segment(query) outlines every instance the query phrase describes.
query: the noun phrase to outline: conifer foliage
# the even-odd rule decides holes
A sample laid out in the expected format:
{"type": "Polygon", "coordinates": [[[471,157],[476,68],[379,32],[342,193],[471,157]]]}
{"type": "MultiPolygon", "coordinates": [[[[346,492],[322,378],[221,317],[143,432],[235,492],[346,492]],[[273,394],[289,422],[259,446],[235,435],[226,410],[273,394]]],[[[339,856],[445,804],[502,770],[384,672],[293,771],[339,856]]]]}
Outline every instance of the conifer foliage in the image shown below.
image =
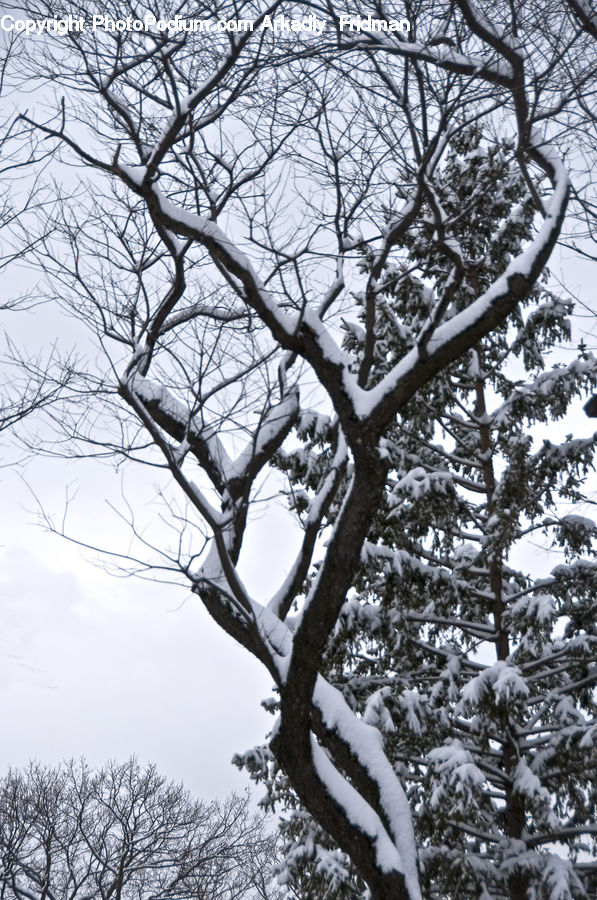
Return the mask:
{"type": "MultiPolygon", "coordinates": [[[[379,729],[387,752],[404,782],[414,810],[424,897],[490,900],[564,900],[597,896],[596,800],[597,566],[593,558],[597,525],[581,515],[584,480],[593,463],[596,438],[551,441],[547,428],[596,382],[597,362],[583,347],[570,363],[552,351],[570,338],[569,303],[550,291],[544,278],[511,317],[418,392],[382,440],[394,473],[365,543],[358,578],[344,606],[327,653],[327,674],[356,712],[379,729]]],[[[489,285],[523,247],[532,230],[535,204],[512,160],[513,146],[486,140],[471,127],[452,143],[442,177],[428,196],[429,209],[440,207],[472,264],[454,291],[445,290],[453,262],[450,242],[425,223],[401,245],[403,263],[385,268],[376,325],[376,357],[370,380],[375,383],[412,345],[425,326],[433,296],[442,291],[456,313],[489,285]]],[[[363,886],[346,859],[297,804],[287,783],[266,752],[243,757],[255,776],[268,782],[268,800],[282,800],[287,805],[282,827],[288,842],[285,877],[300,897],[362,897],[363,886]]],[[[305,416],[298,430],[300,447],[278,459],[289,478],[294,506],[317,485],[332,457],[324,419],[305,416]]],[[[359,324],[346,322],[346,346],[358,354],[362,331],[359,324]]],[[[363,244],[363,267],[370,268],[372,260],[363,244]]]]}

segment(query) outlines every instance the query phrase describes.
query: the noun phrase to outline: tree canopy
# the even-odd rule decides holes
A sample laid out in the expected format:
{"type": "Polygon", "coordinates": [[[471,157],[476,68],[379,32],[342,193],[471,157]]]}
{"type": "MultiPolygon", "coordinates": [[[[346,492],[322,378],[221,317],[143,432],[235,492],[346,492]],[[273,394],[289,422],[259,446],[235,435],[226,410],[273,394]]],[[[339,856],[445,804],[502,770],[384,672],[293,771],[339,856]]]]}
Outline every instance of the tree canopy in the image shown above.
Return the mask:
{"type": "Polygon", "coordinates": [[[206,804],[193,800],[184,788],[161,777],[154,766],[141,767],[133,757],[123,764],[111,762],[99,769],[90,769],[84,761],[66,763],[54,767],[33,763],[23,770],[11,770],[0,782],[0,897],[4,900],[48,900],[94,898],[121,900],[205,898],[212,900],[271,900],[278,895],[272,876],[276,850],[276,837],[267,831],[262,817],[251,814],[247,797],[233,796],[220,803],[206,804]]]}

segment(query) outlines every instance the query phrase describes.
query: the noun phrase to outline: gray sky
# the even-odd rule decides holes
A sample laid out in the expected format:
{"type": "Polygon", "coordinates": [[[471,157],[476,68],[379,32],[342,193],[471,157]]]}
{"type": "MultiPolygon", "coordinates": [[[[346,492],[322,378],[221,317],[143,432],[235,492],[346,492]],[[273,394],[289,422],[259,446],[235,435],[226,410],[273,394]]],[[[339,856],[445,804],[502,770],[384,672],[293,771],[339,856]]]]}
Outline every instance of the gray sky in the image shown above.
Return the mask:
{"type": "MultiPolygon", "coordinates": [[[[112,577],[93,564],[94,555],[38,527],[33,499],[17,468],[1,468],[2,511],[0,535],[0,771],[23,764],[33,757],[50,762],[84,754],[93,765],[112,757],[121,760],[133,753],[158,765],[161,772],[184,783],[206,800],[246,786],[248,777],[229,764],[233,754],[261,742],[273,721],[258,704],[272,692],[271,680],[264,669],[215,625],[196,598],[183,588],[112,577]]],[[[67,521],[77,535],[110,539],[121,547],[128,544],[115,514],[107,508],[104,494],[120,492],[120,479],[105,466],[72,463],[40,459],[26,468],[25,476],[47,508],[61,511],[65,486],[76,473],[79,492],[67,521]]],[[[271,543],[277,524],[270,519],[259,524],[262,547],[253,546],[243,575],[255,590],[273,588],[277,580],[272,561],[290,555],[271,543]]]]}

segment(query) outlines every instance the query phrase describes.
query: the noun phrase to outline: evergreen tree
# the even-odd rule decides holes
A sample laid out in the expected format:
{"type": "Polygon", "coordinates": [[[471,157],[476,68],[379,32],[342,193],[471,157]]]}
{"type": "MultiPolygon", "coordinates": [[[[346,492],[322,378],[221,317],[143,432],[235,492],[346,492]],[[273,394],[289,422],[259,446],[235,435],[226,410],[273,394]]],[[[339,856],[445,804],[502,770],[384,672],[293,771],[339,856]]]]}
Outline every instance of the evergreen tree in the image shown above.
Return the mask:
{"type": "MultiPolygon", "coordinates": [[[[597,531],[594,521],[566,510],[583,502],[583,482],[593,462],[596,438],[551,441],[546,426],[564,415],[573,401],[596,382],[597,362],[583,347],[570,365],[551,361],[550,354],[570,337],[570,304],[552,293],[544,280],[508,320],[418,393],[386,435],[384,447],[395,475],[363,549],[361,568],[327,653],[328,676],[369,723],[377,727],[409,793],[415,813],[424,891],[427,898],[537,900],[596,897],[597,701],[597,566],[592,557],[597,531]],[[539,540],[547,550],[545,572],[531,543],[539,540]]],[[[503,270],[532,234],[535,204],[511,159],[515,148],[486,141],[476,129],[469,129],[453,142],[439,188],[429,192],[429,222],[404,244],[378,285],[376,357],[370,380],[379,380],[413,344],[441,291],[449,303],[448,314],[462,310],[503,270]],[[434,231],[433,207],[439,205],[449,215],[451,238],[434,231]],[[467,260],[466,269],[454,272],[457,257],[467,260]]],[[[297,804],[285,780],[265,751],[246,754],[242,762],[268,785],[268,799],[286,804],[282,827],[288,843],[284,878],[300,898],[362,898],[363,886],[342,855],[297,804]]],[[[278,458],[290,480],[292,502],[300,517],[301,503],[325,474],[332,453],[325,419],[305,416],[298,431],[299,448],[278,458]]],[[[362,335],[358,324],[345,322],[347,346],[358,350],[362,335]]],[[[370,270],[374,261],[363,243],[363,266],[370,270]]]]}

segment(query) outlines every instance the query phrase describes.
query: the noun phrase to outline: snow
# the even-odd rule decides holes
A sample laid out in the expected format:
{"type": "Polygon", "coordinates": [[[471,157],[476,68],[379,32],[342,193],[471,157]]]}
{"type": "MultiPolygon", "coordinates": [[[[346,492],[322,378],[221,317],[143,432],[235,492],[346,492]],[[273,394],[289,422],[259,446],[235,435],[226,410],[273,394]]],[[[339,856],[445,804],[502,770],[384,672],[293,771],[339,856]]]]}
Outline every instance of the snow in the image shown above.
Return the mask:
{"type": "Polygon", "coordinates": [[[462,744],[460,740],[454,739],[449,743],[432,749],[427,754],[436,776],[441,776],[431,793],[429,803],[432,809],[440,809],[446,801],[446,787],[445,778],[458,799],[459,804],[464,803],[468,808],[475,792],[484,787],[487,779],[475,763],[471,753],[462,744]]]}
{"type": "Polygon", "coordinates": [[[147,167],[144,165],[139,165],[131,166],[123,164],[119,164],[119,169],[125,176],[129,180],[138,187],[142,185],[147,172],[147,167]]]}
{"type": "MultiPolygon", "coordinates": [[[[569,185],[568,176],[561,161],[535,137],[536,151],[553,171],[555,183],[546,218],[538,234],[526,250],[510,262],[505,271],[484,293],[468,307],[435,329],[426,346],[430,356],[458,337],[464,331],[485,318],[493,306],[510,292],[510,279],[515,276],[530,277],[537,260],[553,240],[558,218],[566,204],[569,185]]],[[[199,241],[214,245],[239,269],[247,274],[255,287],[261,304],[270,320],[269,324],[281,328],[290,339],[301,323],[298,316],[286,313],[280,309],[274,297],[262,286],[247,257],[213,220],[198,215],[172,203],[154,186],[153,191],[162,213],[168,221],[168,228],[192,234],[199,241]]],[[[401,383],[415,370],[420,358],[418,347],[412,350],[371,390],[359,388],[356,376],[350,371],[353,361],[352,356],[341,350],[315,311],[307,307],[302,314],[303,323],[314,337],[324,359],[340,370],[344,389],[351,400],[357,417],[366,420],[380,403],[399,388],[401,383]]],[[[142,167],[129,167],[126,174],[137,184],[142,177],[142,167]]]]}
{"type": "Polygon", "coordinates": [[[189,408],[175,397],[163,386],[156,383],[151,380],[133,372],[129,379],[130,388],[145,405],[155,401],[165,413],[177,421],[179,425],[187,431],[196,439],[203,441],[220,471],[224,481],[228,481],[234,469],[233,463],[214,429],[200,422],[196,423],[196,417],[191,415],[189,408]]]}
{"type": "Polygon", "coordinates": [[[389,711],[385,705],[384,700],[391,692],[391,688],[387,686],[376,691],[367,699],[363,715],[363,721],[377,728],[383,732],[395,732],[396,729],[389,711]]]}
{"type": "Polygon", "coordinates": [[[202,243],[213,243],[237,267],[248,274],[259,295],[259,299],[266,311],[289,336],[295,332],[299,317],[282,312],[272,294],[263,287],[248,258],[213,220],[199,215],[169,201],[154,184],[152,190],[163,216],[168,220],[170,229],[183,231],[202,243]]]}
{"type": "Polygon", "coordinates": [[[370,773],[378,787],[380,803],[388,820],[393,840],[400,859],[409,895],[414,900],[420,900],[418,881],[416,847],[409,805],[401,784],[385,754],[382,737],[379,731],[354,715],[340,691],[318,676],[313,695],[313,704],[319,709],[324,725],[337,733],[350,749],[351,753],[363,768],[370,773]]]}
{"type": "Polygon", "coordinates": [[[538,593],[533,596],[521,598],[511,605],[511,613],[515,616],[524,615],[531,619],[536,619],[538,624],[543,625],[547,623],[553,619],[557,611],[557,607],[554,598],[549,594],[538,593]]]}
{"type": "Polygon", "coordinates": [[[494,74],[501,78],[511,78],[513,73],[510,64],[502,60],[496,60],[494,54],[490,57],[485,57],[475,54],[465,55],[446,45],[431,48],[420,42],[410,42],[394,40],[386,32],[375,32],[370,35],[369,40],[361,39],[360,44],[365,44],[370,47],[371,43],[381,43],[389,50],[400,55],[428,60],[448,69],[452,66],[463,67],[472,73],[482,69],[494,74]]]}
{"type": "Polygon", "coordinates": [[[445,491],[447,484],[452,482],[453,478],[452,474],[448,472],[429,472],[422,467],[414,467],[401,478],[396,484],[392,492],[393,498],[399,491],[407,494],[415,500],[432,490],[445,491]]]}
{"type": "MultiPolygon", "coordinates": [[[[298,413],[299,406],[298,391],[293,390],[279,403],[272,407],[257,428],[252,438],[233,462],[216,433],[216,429],[201,422],[198,414],[192,415],[187,406],[175,398],[165,387],[135,373],[128,378],[132,389],[144,404],[157,403],[162,411],[174,419],[189,435],[205,444],[225,483],[244,476],[255,457],[262,453],[263,449],[281,433],[298,413]]],[[[180,463],[189,447],[186,435],[176,452],[180,463]]]]}
{"type": "Polygon", "coordinates": [[[343,367],[344,371],[343,376],[346,382],[350,386],[349,390],[352,390],[357,383],[356,377],[351,374],[348,370],[354,361],[352,356],[341,349],[331,335],[315,311],[307,307],[303,312],[303,320],[305,324],[316,337],[318,346],[326,360],[337,366],[343,367]]]}
{"type": "MultiPolygon", "coordinates": [[[[221,76],[221,72],[229,62],[229,56],[225,55],[220,61],[220,67],[212,76],[201,84],[191,93],[182,97],[177,97],[177,107],[165,122],[160,134],[154,144],[154,149],[149,160],[149,165],[153,165],[156,157],[161,151],[173,128],[176,128],[177,122],[181,123],[200,101],[202,97],[206,96],[221,76]]],[[[200,120],[194,123],[196,128],[200,129],[204,123],[200,120]]],[[[209,114],[204,118],[209,121],[209,114]]]]}
{"type": "MultiPolygon", "coordinates": [[[[377,863],[384,872],[397,871],[403,873],[411,900],[421,900],[418,883],[416,846],[408,802],[401,785],[385,754],[381,734],[377,729],[356,716],[349,707],[341,693],[318,675],[313,696],[313,704],[319,711],[326,727],[336,732],[358,762],[368,772],[378,785],[380,802],[391,829],[390,837],[379,816],[350,783],[336,768],[315,738],[311,736],[313,760],[316,772],[330,794],[343,809],[349,821],[375,842],[377,863]]],[[[261,633],[279,656],[274,660],[283,681],[286,676],[292,647],[292,634],[289,628],[268,610],[253,603],[256,623],[261,633]]]]}
{"type": "Polygon", "coordinates": [[[542,879],[548,888],[549,900],[570,900],[574,898],[586,896],[584,889],[572,867],[571,862],[555,854],[549,854],[549,856],[541,855],[542,879]],[[574,889],[572,893],[571,887],[574,889]]]}
{"type": "Polygon", "coordinates": [[[211,585],[218,587],[224,591],[228,591],[228,582],[224,575],[222,565],[215,542],[212,542],[207,556],[205,560],[198,570],[194,578],[195,582],[205,581],[211,585]]]}
{"type": "Polygon", "coordinates": [[[260,634],[266,644],[273,648],[275,660],[280,673],[283,677],[287,671],[287,663],[291,655],[293,643],[292,631],[279,618],[266,607],[262,606],[253,600],[252,605],[256,623],[260,634]]]}
{"type": "MultiPolygon", "coordinates": [[[[305,524],[307,530],[318,523],[322,516],[324,506],[334,488],[338,469],[346,462],[348,451],[343,433],[340,429],[338,434],[336,451],[329,470],[321,486],[316,495],[310,502],[305,524]]],[[[298,573],[304,565],[305,546],[299,552],[292,567],[282,585],[268,603],[268,610],[277,615],[287,599],[288,593],[292,586],[298,573]]]]}
{"type": "Polygon", "coordinates": [[[411,214],[415,207],[415,198],[413,197],[406,200],[400,211],[393,217],[385,228],[383,234],[387,239],[403,220],[411,214]]]}
{"type": "Polygon", "coordinates": [[[311,742],[314,765],[320,779],[325,785],[330,795],[341,806],[350,822],[375,842],[377,864],[382,871],[387,872],[396,871],[404,874],[404,866],[399,851],[387,834],[378,816],[351,784],[342,776],[331,762],[325,752],[312,735],[311,742]]]}
{"type": "Polygon", "coordinates": [[[404,711],[407,724],[413,733],[418,734],[422,734],[421,717],[422,719],[421,701],[421,697],[418,691],[414,690],[405,690],[398,696],[398,702],[400,706],[404,711]]]}
{"type": "Polygon", "coordinates": [[[585,733],[582,737],[579,742],[579,747],[584,749],[591,750],[595,744],[597,746],[597,725],[593,725],[587,729],[585,733]]]}
{"type": "Polygon", "coordinates": [[[548,811],[549,827],[556,830],[561,824],[558,818],[551,810],[552,797],[547,789],[542,785],[540,780],[523,759],[518,762],[513,775],[513,786],[516,791],[525,796],[533,803],[541,802],[548,811]]]}
{"type": "Polygon", "coordinates": [[[467,706],[477,706],[488,692],[493,693],[497,702],[509,701],[517,697],[526,697],[529,693],[528,687],[518,667],[505,660],[498,660],[494,665],[488,666],[478,675],[466,684],[462,693],[462,705],[467,706]]]}
{"type": "Polygon", "coordinates": [[[301,434],[312,430],[315,438],[322,437],[332,421],[329,415],[318,412],[314,410],[301,410],[298,429],[301,434]]]}
{"type": "MultiPolygon", "coordinates": [[[[553,242],[554,234],[559,228],[558,222],[566,207],[570,183],[567,172],[560,159],[548,148],[544,146],[536,139],[535,150],[552,170],[554,179],[554,189],[547,207],[547,215],[539,231],[527,249],[510,261],[505,270],[481,296],[466,308],[438,327],[428,341],[427,350],[430,356],[457,338],[466,330],[484,319],[496,303],[510,293],[510,280],[516,276],[529,278],[537,261],[553,242]]],[[[358,387],[355,380],[345,378],[345,387],[352,399],[356,415],[363,420],[369,418],[378,405],[399,388],[400,384],[416,367],[420,359],[418,348],[414,348],[374,387],[368,391],[358,387]]]]}
{"type": "Polygon", "coordinates": [[[576,514],[567,514],[560,519],[561,524],[564,524],[571,528],[581,531],[589,535],[597,533],[597,525],[592,519],[576,514]]]}
{"type": "Polygon", "coordinates": [[[278,437],[288,425],[289,421],[296,417],[299,407],[298,390],[292,390],[281,402],[271,408],[258,427],[252,439],[229,468],[228,480],[243,476],[254,459],[262,453],[264,448],[278,437]]]}

